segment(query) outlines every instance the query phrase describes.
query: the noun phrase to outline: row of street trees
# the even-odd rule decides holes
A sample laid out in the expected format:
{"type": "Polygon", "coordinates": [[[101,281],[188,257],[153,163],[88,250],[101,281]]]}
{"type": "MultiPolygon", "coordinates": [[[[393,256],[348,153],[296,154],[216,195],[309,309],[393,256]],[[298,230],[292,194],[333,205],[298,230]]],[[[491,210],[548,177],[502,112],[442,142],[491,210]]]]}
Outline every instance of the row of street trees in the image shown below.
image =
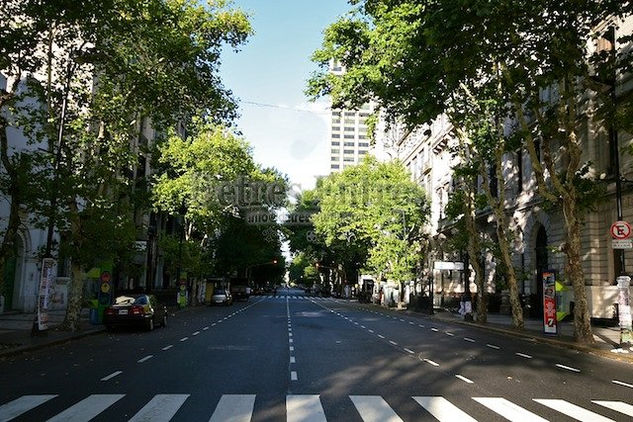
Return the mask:
{"type": "MultiPolygon", "coordinates": [[[[615,50],[615,29],[622,18],[633,13],[633,2],[620,0],[584,1],[456,1],[358,0],[353,14],[340,19],[326,30],[322,48],[314,53],[313,60],[322,67],[308,82],[308,92],[315,97],[331,95],[335,107],[357,107],[371,99],[377,101],[388,121],[414,128],[445,114],[450,119],[463,163],[456,173],[460,205],[457,209],[469,234],[468,247],[471,264],[480,262],[481,249],[475,214],[482,194],[496,222],[497,260],[504,272],[509,287],[514,327],[522,328],[523,320],[511,251],[514,234],[506,212],[505,181],[502,173],[504,156],[520,147],[528,151],[540,198],[562,211],[567,241],[560,247],[566,258],[565,277],[573,287],[575,334],[579,342],[593,343],[581,258],[581,227],[585,211],[600,197],[591,164],[583,161],[583,123],[589,120],[615,131],[630,123],[631,96],[618,98],[616,111],[614,90],[619,78],[631,71],[631,59],[626,49],[615,50]],[[331,59],[339,60],[347,69],[344,75],[336,76],[327,71],[331,59]],[[491,190],[488,178],[496,175],[497,187],[491,190]],[[482,181],[483,192],[477,188],[477,180],[482,181]]],[[[476,284],[481,285],[481,269],[474,265],[476,284]]],[[[621,44],[632,41],[628,35],[618,40],[621,44]]]]}
{"type": "MultiPolygon", "coordinates": [[[[0,93],[0,191],[10,204],[10,213],[0,241],[0,277],[4,276],[4,264],[14,255],[19,229],[31,225],[48,229],[48,241],[41,255],[70,258],[72,273],[65,327],[77,330],[85,271],[105,261],[124,267],[134,253],[133,242],[139,235],[135,217],[154,210],[185,218],[185,257],[189,257],[189,270],[197,276],[205,273],[213,255],[213,241],[229,230],[226,221],[227,204],[219,204],[206,190],[215,188],[219,179],[229,184],[237,175],[262,179],[281,179],[274,171],[260,169],[253,161],[249,146],[227,129],[236,115],[236,103],[217,75],[223,46],[237,49],[251,33],[250,22],[242,12],[228,8],[225,0],[202,4],[192,0],[42,2],[37,0],[8,0],[0,8],[0,71],[7,81],[0,93]],[[26,145],[10,144],[11,135],[22,132],[28,140],[26,145]],[[148,126],[156,135],[153,140],[145,138],[148,126]],[[148,160],[153,174],[144,173],[148,160]],[[60,243],[54,242],[53,232],[59,233],[60,243]]],[[[169,239],[162,239],[162,246],[171,251],[169,239]]]]}
{"type": "Polygon", "coordinates": [[[376,274],[379,280],[385,279],[399,283],[403,292],[403,283],[417,278],[423,261],[422,256],[423,226],[428,218],[428,206],[426,194],[420,186],[411,181],[406,168],[398,161],[382,163],[370,156],[359,164],[319,180],[315,189],[304,193],[294,208],[295,215],[311,215],[312,226],[290,226],[294,233],[290,237],[290,249],[298,254],[292,267],[293,273],[311,280],[315,277],[312,265],[319,264],[320,268],[333,269],[339,282],[356,284],[359,269],[376,274]],[[313,230],[315,235],[312,239],[306,234],[313,230]]]}

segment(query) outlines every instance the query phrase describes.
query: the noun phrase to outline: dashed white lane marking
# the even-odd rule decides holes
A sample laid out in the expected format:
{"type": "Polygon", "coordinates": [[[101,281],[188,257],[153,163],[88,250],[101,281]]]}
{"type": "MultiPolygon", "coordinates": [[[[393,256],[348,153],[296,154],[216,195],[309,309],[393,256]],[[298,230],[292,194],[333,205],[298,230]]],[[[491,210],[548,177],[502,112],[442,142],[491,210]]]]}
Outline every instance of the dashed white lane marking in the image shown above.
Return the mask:
{"type": "Polygon", "coordinates": [[[292,364],[296,363],[296,359],[295,356],[290,356],[290,363],[294,363],[292,364]]]}
{"type": "Polygon", "coordinates": [[[200,331],[197,331],[191,334],[194,336],[196,336],[200,334],[200,331]]]}
{"type": "Polygon", "coordinates": [[[425,328],[425,326],[421,324],[419,324],[418,327],[423,328],[425,328]]]}
{"type": "Polygon", "coordinates": [[[471,380],[463,376],[458,374],[459,375],[455,375],[455,377],[469,384],[473,384],[474,382],[471,380]]]}
{"type": "Polygon", "coordinates": [[[612,380],[612,384],[613,382],[614,384],[630,388],[633,388],[633,384],[629,384],[621,381],[616,380],[612,380]]]}
{"type": "Polygon", "coordinates": [[[173,346],[174,345],[169,345],[164,347],[161,349],[164,351],[171,349],[173,346]]]}
{"type": "Polygon", "coordinates": [[[289,340],[289,343],[293,343],[293,339],[291,337],[289,340]]]}
{"type": "Polygon", "coordinates": [[[427,359],[423,359],[424,361],[433,366],[438,367],[439,367],[439,364],[431,360],[427,359]]]}
{"type": "Polygon", "coordinates": [[[294,346],[290,346],[289,349],[290,351],[294,351],[294,349],[295,351],[294,346]]]}
{"type": "Polygon", "coordinates": [[[555,366],[559,368],[574,372],[581,372],[579,369],[575,368],[560,364],[556,364],[555,366]]]}
{"type": "Polygon", "coordinates": [[[500,347],[492,344],[486,344],[486,346],[493,349],[498,350],[500,349],[500,347]]]}
{"type": "Polygon", "coordinates": [[[464,340],[470,342],[474,343],[475,341],[474,339],[466,337],[464,337],[464,340]]]}
{"type": "Polygon", "coordinates": [[[525,354],[521,353],[514,353],[518,356],[529,359],[532,359],[532,356],[530,355],[525,354]]]}
{"type": "Polygon", "coordinates": [[[107,376],[102,378],[101,381],[107,381],[121,374],[123,372],[121,371],[116,371],[111,374],[107,376]]]}
{"type": "Polygon", "coordinates": [[[205,326],[204,328],[203,326],[203,331],[205,331],[209,329],[209,326],[205,326]]]}
{"type": "Polygon", "coordinates": [[[379,337],[383,339],[386,337],[382,336],[384,335],[378,334],[378,338],[379,337]]]}
{"type": "Polygon", "coordinates": [[[374,333],[374,330],[369,329],[368,331],[371,333],[374,333]]]}
{"type": "Polygon", "coordinates": [[[361,325],[361,328],[365,329],[367,328],[363,325],[361,325]]]}
{"type": "Polygon", "coordinates": [[[415,325],[415,323],[411,321],[408,323],[411,325],[415,325]]]}
{"type": "Polygon", "coordinates": [[[440,331],[438,329],[433,327],[434,328],[431,328],[432,331],[436,332],[440,331]]]}
{"type": "Polygon", "coordinates": [[[216,324],[217,323],[212,323],[211,326],[215,326],[216,324]]]}
{"type": "Polygon", "coordinates": [[[183,337],[185,338],[181,338],[180,341],[183,342],[188,340],[190,338],[188,337],[183,337]]]}
{"type": "Polygon", "coordinates": [[[292,337],[293,335],[290,329],[288,336],[289,334],[289,337],[292,337]]]}
{"type": "Polygon", "coordinates": [[[389,344],[390,343],[393,345],[397,345],[397,343],[391,340],[389,340],[389,344]]]}
{"type": "Polygon", "coordinates": [[[446,335],[450,336],[454,336],[455,334],[449,332],[445,332],[446,335]]]}
{"type": "Polygon", "coordinates": [[[291,371],[291,381],[297,381],[298,379],[297,372],[295,371],[291,371]]]}
{"type": "Polygon", "coordinates": [[[401,322],[405,322],[405,320],[404,319],[400,319],[401,322]]]}
{"type": "Polygon", "coordinates": [[[153,356],[154,355],[149,355],[137,361],[137,363],[142,363],[152,358],[153,356]]]}
{"type": "Polygon", "coordinates": [[[411,354],[415,354],[415,352],[407,348],[404,348],[405,351],[411,354]]]}

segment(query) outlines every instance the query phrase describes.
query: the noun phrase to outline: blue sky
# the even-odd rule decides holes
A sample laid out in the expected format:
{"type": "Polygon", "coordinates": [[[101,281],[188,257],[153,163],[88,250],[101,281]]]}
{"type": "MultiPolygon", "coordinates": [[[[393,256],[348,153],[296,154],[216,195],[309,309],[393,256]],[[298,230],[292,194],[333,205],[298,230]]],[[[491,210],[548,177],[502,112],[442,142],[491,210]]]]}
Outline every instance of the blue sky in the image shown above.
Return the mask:
{"type": "Polygon", "coordinates": [[[303,189],[314,187],[314,176],[327,174],[329,170],[328,125],[327,100],[312,104],[304,95],[305,81],[317,66],[309,60],[312,52],[321,45],[324,29],[351,8],[346,0],[234,0],[234,6],[249,14],[255,33],[238,54],[226,49],[222,59],[221,75],[226,87],[230,89],[239,100],[241,117],[237,123],[245,138],[253,147],[256,160],[265,166],[274,166],[290,177],[291,182],[300,184],[303,189]]]}

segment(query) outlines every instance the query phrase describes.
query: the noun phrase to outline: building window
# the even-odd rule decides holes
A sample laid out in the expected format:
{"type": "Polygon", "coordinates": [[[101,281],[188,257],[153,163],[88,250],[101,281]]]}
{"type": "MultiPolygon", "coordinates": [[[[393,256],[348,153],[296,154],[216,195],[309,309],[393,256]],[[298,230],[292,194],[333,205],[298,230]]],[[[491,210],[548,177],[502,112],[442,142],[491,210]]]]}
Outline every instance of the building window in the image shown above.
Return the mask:
{"type": "Polygon", "coordinates": [[[353,142],[344,142],[344,146],[353,146],[356,144],[353,142]]]}
{"type": "Polygon", "coordinates": [[[339,169],[339,164],[331,164],[331,169],[339,169]]]}
{"type": "Polygon", "coordinates": [[[340,126],[332,126],[332,130],[335,131],[340,131],[340,126]]]}
{"type": "Polygon", "coordinates": [[[344,131],[347,132],[354,132],[355,130],[355,128],[353,127],[344,127],[344,131]]]}
{"type": "Polygon", "coordinates": [[[332,141],[331,145],[334,146],[339,146],[340,144],[340,142],[338,141],[332,141]]]}
{"type": "Polygon", "coordinates": [[[368,151],[366,150],[360,150],[359,153],[359,155],[363,155],[367,154],[368,151]]]}
{"type": "Polygon", "coordinates": [[[339,118],[333,118],[332,121],[333,124],[339,124],[341,123],[341,119],[339,118]]]}
{"type": "Polygon", "coordinates": [[[353,135],[346,134],[345,136],[344,134],[344,139],[353,139],[356,137],[353,135]]]}
{"type": "Polygon", "coordinates": [[[359,142],[359,147],[369,147],[369,143],[365,142],[359,142]]]}
{"type": "Polygon", "coordinates": [[[344,152],[344,154],[354,154],[354,150],[345,149],[344,152]]]}
{"type": "Polygon", "coordinates": [[[344,157],[344,160],[342,161],[349,162],[353,162],[354,160],[354,158],[352,157],[344,157]]]}
{"type": "Polygon", "coordinates": [[[355,112],[345,112],[344,115],[346,117],[353,117],[355,116],[355,112]]]}
{"type": "Polygon", "coordinates": [[[331,152],[333,154],[338,154],[340,153],[340,149],[332,149],[331,152]]]}
{"type": "Polygon", "coordinates": [[[360,139],[367,139],[366,135],[362,134],[359,134],[358,137],[360,139]]]}
{"type": "Polygon", "coordinates": [[[332,138],[340,138],[340,134],[332,134],[332,138]]]}

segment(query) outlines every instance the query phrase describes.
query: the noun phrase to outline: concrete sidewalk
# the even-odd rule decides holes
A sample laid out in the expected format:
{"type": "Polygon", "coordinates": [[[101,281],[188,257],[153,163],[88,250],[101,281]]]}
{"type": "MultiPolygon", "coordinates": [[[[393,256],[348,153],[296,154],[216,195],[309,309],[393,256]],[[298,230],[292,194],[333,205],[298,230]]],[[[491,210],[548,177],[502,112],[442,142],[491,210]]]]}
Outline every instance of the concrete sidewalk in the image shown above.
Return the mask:
{"type": "Polygon", "coordinates": [[[574,325],[572,321],[559,322],[557,335],[545,334],[543,330],[543,323],[541,319],[525,319],[523,331],[512,328],[512,316],[495,313],[488,313],[488,323],[483,324],[465,321],[461,315],[439,309],[431,317],[443,321],[461,324],[478,329],[489,330],[516,336],[533,339],[540,342],[553,344],[562,347],[569,348],[601,356],[633,363],[633,348],[629,350],[620,348],[620,327],[610,327],[593,325],[592,329],[596,343],[592,345],[586,345],[578,343],[574,340],[574,325]]]}
{"type": "Polygon", "coordinates": [[[0,314],[0,358],[26,351],[34,350],[52,345],[66,342],[75,339],[98,333],[104,330],[103,325],[94,325],[90,324],[88,310],[86,309],[82,311],[79,332],[74,332],[62,331],[57,327],[63,322],[65,311],[49,311],[49,329],[36,335],[32,335],[32,330],[33,324],[36,314],[32,313],[6,313],[0,314]]]}

